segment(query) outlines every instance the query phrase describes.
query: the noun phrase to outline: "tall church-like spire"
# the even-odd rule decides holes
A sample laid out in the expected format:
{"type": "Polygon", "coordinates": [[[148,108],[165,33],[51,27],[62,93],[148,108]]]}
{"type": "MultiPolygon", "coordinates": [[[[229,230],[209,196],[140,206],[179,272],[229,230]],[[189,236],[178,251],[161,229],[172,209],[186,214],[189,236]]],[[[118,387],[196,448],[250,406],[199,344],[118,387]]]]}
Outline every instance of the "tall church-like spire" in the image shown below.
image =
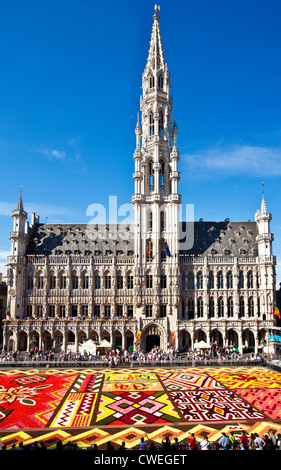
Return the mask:
{"type": "Polygon", "coordinates": [[[178,222],[181,198],[178,192],[178,182],[180,178],[178,167],[179,156],[177,146],[177,130],[176,122],[172,128],[172,98],[170,94],[170,75],[164,55],[159,24],[159,7],[155,4],[151,37],[147,60],[142,77],[142,95],[140,101],[141,118],[138,122],[135,130],[136,136],[136,148],[134,153],[135,169],[134,175],[135,191],[132,199],[135,209],[135,226],[137,231],[135,241],[135,252],[137,256],[144,264],[148,262],[159,266],[164,258],[166,245],[172,254],[170,261],[176,263],[178,222]]]}

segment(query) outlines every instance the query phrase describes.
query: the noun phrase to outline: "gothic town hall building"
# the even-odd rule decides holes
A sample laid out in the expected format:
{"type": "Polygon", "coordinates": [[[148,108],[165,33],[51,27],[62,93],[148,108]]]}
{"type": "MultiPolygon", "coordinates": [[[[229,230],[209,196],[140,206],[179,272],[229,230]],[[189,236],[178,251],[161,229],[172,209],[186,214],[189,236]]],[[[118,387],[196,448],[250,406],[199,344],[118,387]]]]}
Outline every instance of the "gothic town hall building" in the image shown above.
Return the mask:
{"type": "Polygon", "coordinates": [[[200,340],[220,346],[234,346],[241,352],[246,349],[257,352],[264,346],[267,328],[274,325],[272,311],[275,289],[275,257],[272,253],[273,236],[270,230],[271,215],[267,209],[263,194],[260,208],[256,212],[254,222],[233,222],[228,219],[221,222],[180,222],[181,196],[179,192],[180,174],[178,170],[179,154],[177,143],[178,127],[171,117],[172,105],[170,75],[163,53],[159,24],[158,8],[155,7],[148,59],[142,76],[141,117],[136,126],[136,147],[134,153],[135,170],[133,174],[134,190],[132,201],[135,216],[133,224],[104,225],[74,224],[58,224],[40,223],[39,216],[33,213],[28,223],[21,195],[17,207],[12,213],[14,225],[10,234],[11,254],[7,259],[7,273],[9,316],[3,321],[3,347],[8,350],[27,351],[33,345],[45,348],[53,347],[58,351],[67,351],[70,346],[77,352],[84,341],[91,339],[99,343],[105,339],[115,348],[136,349],[147,352],[156,344],[166,351],[170,346],[182,350],[193,346],[200,340]]]}

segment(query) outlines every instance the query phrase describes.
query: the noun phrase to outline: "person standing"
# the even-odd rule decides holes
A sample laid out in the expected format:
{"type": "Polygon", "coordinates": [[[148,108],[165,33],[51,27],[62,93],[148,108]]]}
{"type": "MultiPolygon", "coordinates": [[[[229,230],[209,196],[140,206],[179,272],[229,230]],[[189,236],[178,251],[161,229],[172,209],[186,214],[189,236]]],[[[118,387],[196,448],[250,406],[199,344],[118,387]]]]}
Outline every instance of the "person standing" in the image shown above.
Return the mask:
{"type": "Polygon", "coordinates": [[[255,437],[254,442],[256,451],[257,450],[263,450],[264,443],[265,443],[263,439],[256,433],[255,432],[255,437]]]}
{"type": "Polygon", "coordinates": [[[243,429],[240,439],[240,443],[243,444],[244,449],[247,450],[248,450],[248,438],[244,430],[243,429]]]}
{"type": "Polygon", "coordinates": [[[193,433],[192,432],[191,437],[189,441],[189,449],[192,450],[197,450],[196,443],[196,439],[193,433]]]}
{"type": "Polygon", "coordinates": [[[200,449],[203,450],[210,450],[210,443],[206,437],[204,437],[200,443],[200,449]]]}

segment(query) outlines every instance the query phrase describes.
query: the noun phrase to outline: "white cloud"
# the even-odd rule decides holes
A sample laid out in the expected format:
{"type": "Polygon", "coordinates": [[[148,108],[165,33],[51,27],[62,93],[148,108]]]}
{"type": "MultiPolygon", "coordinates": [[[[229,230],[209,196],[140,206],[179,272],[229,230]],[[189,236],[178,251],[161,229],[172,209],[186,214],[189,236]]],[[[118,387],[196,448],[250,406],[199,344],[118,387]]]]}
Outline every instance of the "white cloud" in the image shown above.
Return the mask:
{"type": "Polygon", "coordinates": [[[200,175],[209,175],[213,172],[217,174],[221,171],[225,175],[232,174],[246,174],[260,177],[281,175],[281,147],[268,147],[244,145],[235,145],[231,146],[223,145],[215,145],[215,146],[197,151],[192,153],[182,155],[182,160],[188,165],[189,169],[198,171],[200,175]]]}
{"type": "Polygon", "coordinates": [[[57,158],[55,159],[61,160],[66,158],[66,154],[64,151],[60,151],[56,149],[50,150],[43,148],[45,149],[38,149],[39,152],[44,155],[50,159],[57,158]]]}
{"type": "MultiPolygon", "coordinates": [[[[24,205],[24,210],[30,215],[33,211],[40,216],[41,215],[45,217],[56,216],[67,216],[73,214],[73,209],[67,207],[48,204],[32,202],[25,202],[24,205]]],[[[16,209],[17,205],[17,202],[8,202],[0,201],[0,216],[7,216],[11,217],[12,211],[16,209]]]]}
{"type": "Polygon", "coordinates": [[[7,256],[8,256],[12,253],[11,252],[10,250],[1,250],[0,248],[0,259],[2,260],[6,260],[7,256]]]}
{"type": "Polygon", "coordinates": [[[63,151],[59,151],[55,149],[56,150],[52,150],[51,153],[55,158],[60,159],[64,159],[66,157],[66,153],[63,151]]]}

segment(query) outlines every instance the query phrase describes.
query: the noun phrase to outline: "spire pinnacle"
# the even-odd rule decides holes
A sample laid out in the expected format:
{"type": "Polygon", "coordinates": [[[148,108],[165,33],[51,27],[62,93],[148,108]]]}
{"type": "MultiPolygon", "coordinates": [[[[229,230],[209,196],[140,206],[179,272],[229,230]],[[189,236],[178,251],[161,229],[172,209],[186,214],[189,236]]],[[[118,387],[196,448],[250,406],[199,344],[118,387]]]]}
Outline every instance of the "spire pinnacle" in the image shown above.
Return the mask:
{"type": "Polygon", "coordinates": [[[25,212],[24,211],[23,207],[22,194],[22,185],[21,187],[20,194],[16,210],[20,212],[21,213],[25,212]]]}
{"type": "Polygon", "coordinates": [[[165,63],[163,52],[161,37],[159,25],[159,17],[158,13],[160,9],[160,6],[155,5],[154,8],[153,23],[151,37],[149,53],[147,61],[147,66],[152,69],[157,70],[164,67],[164,61],[165,63]]]}

